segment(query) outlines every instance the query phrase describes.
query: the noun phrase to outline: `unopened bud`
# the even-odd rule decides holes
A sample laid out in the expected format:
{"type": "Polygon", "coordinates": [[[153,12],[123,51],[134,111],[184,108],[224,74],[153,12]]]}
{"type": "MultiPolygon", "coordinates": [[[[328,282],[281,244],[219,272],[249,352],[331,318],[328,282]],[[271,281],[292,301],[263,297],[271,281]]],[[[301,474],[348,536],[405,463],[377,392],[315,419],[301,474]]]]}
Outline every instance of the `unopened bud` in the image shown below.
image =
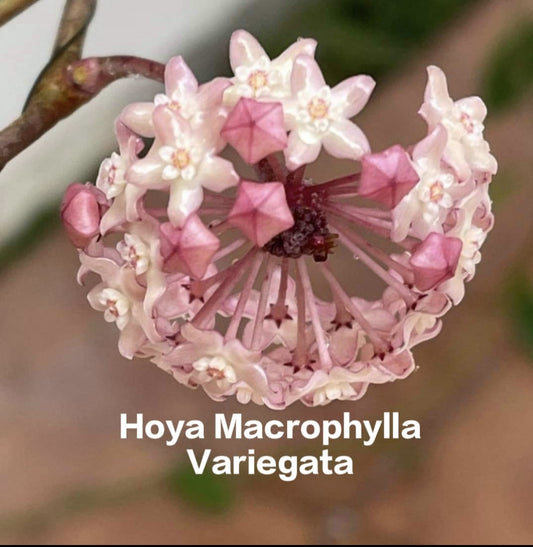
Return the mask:
{"type": "Polygon", "coordinates": [[[90,184],[73,183],[66,190],[61,206],[61,219],[71,242],[77,247],[82,248],[86,246],[92,238],[99,233],[99,225],[104,208],[106,208],[107,201],[104,194],[99,190],[90,184]]]}

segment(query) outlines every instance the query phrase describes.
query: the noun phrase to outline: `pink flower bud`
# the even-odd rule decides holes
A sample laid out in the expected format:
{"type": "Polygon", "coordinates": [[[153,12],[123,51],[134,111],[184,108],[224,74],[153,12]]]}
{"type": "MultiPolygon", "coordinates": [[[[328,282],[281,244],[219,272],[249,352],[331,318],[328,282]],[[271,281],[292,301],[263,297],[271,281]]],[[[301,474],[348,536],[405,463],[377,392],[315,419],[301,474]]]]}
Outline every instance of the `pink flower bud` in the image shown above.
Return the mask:
{"type": "Polygon", "coordinates": [[[284,149],[287,144],[287,136],[284,124],[283,109],[281,103],[273,102],[260,102],[246,98],[241,98],[230,114],[221,132],[221,136],[235,148],[246,162],[253,164],[270,154],[284,149]]]}
{"type": "Polygon", "coordinates": [[[279,233],[293,226],[294,219],[287,204],[284,186],[281,182],[259,183],[242,181],[239,186],[235,203],[228,216],[229,223],[238,228],[252,241],[261,247],[279,233]]]}
{"type": "Polygon", "coordinates": [[[90,184],[72,183],[66,190],[60,209],[61,219],[69,238],[73,245],[79,248],[85,248],[91,239],[99,233],[99,226],[102,214],[107,207],[107,201],[104,194],[99,190],[90,184]]]}
{"type": "Polygon", "coordinates": [[[181,272],[196,278],[202,278],[220,245],[219,239],[206,228],[198,216],[193,214],[187,220],[182,228],[177,228],[169,222],[160,225],[160,252],[163,259],[163,271],[168,273],[181,272]]]}
{"type": "Polygon", "coordinates": [[[359,186],[359,194],[382,204],[389,209],[394,208],[419,180],[418,176],[412,165],[407,152],[399,145],[395,145],[379,153],[363,156],[361,178],[359,186]]]}
{"type": "Polygon", "coordinates": [[[454,237],[450,237],[434,232],[427,236],[425,240],[419,245],[411,257],[409,263],[413,268],[415,279],[415,284],[421,291],[427,291],[433,288],[454,276],[460,256],[462,248],[462,243],[461,239],[454,237]]]}

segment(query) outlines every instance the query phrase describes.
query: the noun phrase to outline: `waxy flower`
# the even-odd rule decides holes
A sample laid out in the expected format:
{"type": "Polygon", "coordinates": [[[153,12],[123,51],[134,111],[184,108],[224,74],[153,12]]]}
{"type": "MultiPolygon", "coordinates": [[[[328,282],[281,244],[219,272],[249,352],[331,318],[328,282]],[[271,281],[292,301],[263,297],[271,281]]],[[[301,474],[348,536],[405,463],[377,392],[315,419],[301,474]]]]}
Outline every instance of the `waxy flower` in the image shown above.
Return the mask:
{"type": "Polygon", "coordinates": [[[94,309],[104,312],[104,317],[107,322],[115,322],[120,331],[119,344],[119,351],[123,356],[131,359],[141,348],[146,342],[160,342],[163,337],[158,333],[152,318],[146,312],[144,301],[146,294],[146,290],[136,278],[134,271],[126,266],[121,266],[120,261],[112,258],[91,256],[82,252],[80,255],[81,267],[79,274],[80,281],[89,272],[93,272],[101,276],[102,282],[94,287],[87,296],[89,302],[94,309]]]}
{"type": "Polygon", "coordinates": [[[279,56],[275,59],[271,60],[257,40],[250,34],[242,29],[233,33],[230,43],[230,63],[235,75],[231,81],[233,85],[226,90],[224,99],[227,104],[233,105],[242,97],[266,100],[279,100],[291,96],[290,82],[294,61],[301,54],[313,56],[316,48],[316,41],[311,39],[299,39],[279,56]]]}
{"type": "Polygon", "coordinates": [[[71,241],[80,248],[80,281],[91,271],[102,279],[89,293],[90,304],[119,329],[119,350],[125,357],[146,357],[187,387],[202,389],[217,402],[233,396],[242,403],[253,402],[281,410],[296,401],[312,406],[361,398],[371,385],[404,379],[415,369],[412,347],[439,334],[444,314],[463,298],[465,282],[471,280],[481,257],[481,247],[493,223],[488,187],[497,165],[483,136],[484,106],[480,98],[450,100],[443,71],[431,66],[421,113],[428,123],[428,133],[407,148],[391,142],[385,150],[372,152],[365,134],[351,119],[363,109],[375,85],[371,77],[358,74],[330,88],[313,56],[316,43],[308,39],[299,40],[273,61],[247,31],[236,31],[230,42],[231,79],[218,78],[200,85],[182,57],[171,58],[165,70],[165,91],[149,103],[136,103],[124,109],[115,127],[119,150],[103,161],[95,187],[76,184],[67,190],[61,214],[71,241]],[[306,171],[322,151],[353,166],[351,174],[330,180],[313,180],[306,171]],[[366,270],[378,279],[382,289],[369,300],[360,285],[366,270]],[[140,157],[145,138],[154,138],[144,156],[140,157]]]}
{"type": "Polygon", "coordinates": [[[322,145],[334,157],[358,160],[371,149],[363,132],[348,119],[359,113],[366,104],[375,84],[374,80],[368,76],[354,76],[331,88],[326,84],[317,62],[310,56],[300,55],[295,61],[291,77],[292,100],[287,101],[286,113],[287,127],[290,131],[288,144],[284,153],[287,167],[292,170],[317,159],[322,145]]]}
{"type": "Polygon", "coordinates": [[[105,159],[100,167],[95,186],[100,189],[112,203],[109,209],[103,216],[100,226],[100,232],[104,235],[115,227],[127,222],[139,220],[139,202],[145,193],[145,190],[126,181],[126,173],[130,165],[138,159],[137,154],[141,152],[144,146],[141,139],[124,125],[121,121],[117,120],[115,124],[115,133],[119,147],[119,154],[113,152],[110,158],[105,159]]]}
{"type": "Polygon", "coordinates": [[[237,184],[238,176],[229,161],[218,156],[216,148],[219,134],[207,133],[203,130],[194,131],[191,125],[177,113],[163,106],[159,106],[154,109],[153,118],[155,141],[146,157],[136,162],[129,168],[127,176],[132,183],[142,188],[157,190],[169,189],[168,218],[177,226],[182,226],[190,214],[195,213],[203,201],[203,188],[219,192],[237,184]]]}
{"type": "Polygon", "coordinates": [[[497,163],[494,157],[490,154],[489,147],[483,136],[484,127],[483,122],[487,113],[486,106],[479,97],[469,97],[454,102],[449,96],[445,74],[440,68],[431,65],[428,69],[428,81],[423,104],[419,112],[427,122],[430,131],[434,129],[437,124],[442,124],[448,132],[448,139],[444,151],[444,159],[455,171],[459,179],[463,181],[469,178],[474,171],[486,172],[493,176],[497,170],[497,163]]]}
{"type": "Polygon", "coordinates": [[[224,91],[231,83],[225,78],[217,78],[201,86],[182,57],[172,57],[165,67],[165,93],[156,95],[153,102],[134,103],[127,106],[120,115],[121,122],[136,133],[145,137],[154,137],[153,114],[155,107],[162,105],[177,113],[195,128],[199,128],[204,124],[223,123],[225,112],[221,105],[221,98],[224,91]]]}

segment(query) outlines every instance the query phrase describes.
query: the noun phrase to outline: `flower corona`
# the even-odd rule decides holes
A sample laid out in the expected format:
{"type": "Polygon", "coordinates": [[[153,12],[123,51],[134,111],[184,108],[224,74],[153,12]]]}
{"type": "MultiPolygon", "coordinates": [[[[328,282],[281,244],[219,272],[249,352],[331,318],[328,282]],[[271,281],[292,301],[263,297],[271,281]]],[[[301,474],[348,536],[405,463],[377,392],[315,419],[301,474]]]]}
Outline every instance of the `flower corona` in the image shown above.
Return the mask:
{"type": "Polygon", "coordinates": [[[352,120],[366,104],[375,85],[371,76],[357,75],[329,87],[314,57],[316,41],[301,38],[276,59],[270,59],[256,39],[244,30],[234,32],[230,44],[231,78],[217,78],[200,85],[182,57],[171,58],[165,69],[165,90],[151,102],[127,105],[114,124],[119,150],[103,161],[95,185],[70,185],[61,209],[68,236],[80,252],[80,283],[91,271],[101,280],[88,294],[89,303],[119,329],[119,352],[126,357],[146,357],[187,387],[201,387],[215,401],[234,396],[243,404],[251,401],[280,410],[298,400],[311,407],[339,399],[358,400],[370,385],[405,378],[415,369],[411,348],[440,333],[441,317],[464,297],[464,284],[473,277],[483,243],[493,223],[488,186],[498,167],[482,134],[486,108],[479,97],[451,100],[444,73],[435,66],[428,67],[428,83],[420,112],[428,127],[427,135],[409,147],[394,143],[384,151],[372,152],[364,132],[352,120]],[[354,164],[350,174],[331,180],[314,180],[306,170],[322,152],[354,164]]]}

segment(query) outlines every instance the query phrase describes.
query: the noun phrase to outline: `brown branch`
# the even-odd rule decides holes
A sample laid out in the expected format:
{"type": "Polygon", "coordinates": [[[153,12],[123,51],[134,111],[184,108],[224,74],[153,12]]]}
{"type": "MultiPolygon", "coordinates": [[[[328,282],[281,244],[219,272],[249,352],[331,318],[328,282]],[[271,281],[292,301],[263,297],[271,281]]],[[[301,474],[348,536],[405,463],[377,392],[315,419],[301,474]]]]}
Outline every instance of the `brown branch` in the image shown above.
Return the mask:
{"type": "Polygon", "coordinates": [[[66,0],[61,21],[59,25],[51,59],[41,72],[37,78],[31,89],[23,109],[25,111],[42,90],[44,88],[48,87],[51,74],[67,67],[73,61],[80,59],[86,31],[95,11],[96,5],[96,0],[66,0]]]}
{"type": "Polygon", "coordinates": [[[106,86],[113,81],[126,77],[139,75],[151,79],[162,82],[164,81],[164,75],[165,65],[151,60],[132,56],[112,56],[108,57],[92,57],[73,62],[68,68],[68,73],[71,81],[78,89],[87,93],[93,96],[106,86]]]}
{"type": "Polygon", "coordinates": [[[59,26],[53,50],[53,56],[70,42],[75,37],[77,37],[78,57],[81,57],[81,51],[88,24],[94,13],[96,5],[96,0],[67,0],[59,26]]]}
{"type": "MultiPolygon", "coordinates": [[[[45,77],[42,78],[32,100],[22,115],[14,122],[0,133],[0,171],[15,156],[26,148],[62,119],[68,116],[91,99],[112,82],[123,77],[141,75],[162,82],[164,74],[164,65],[150,60],[130,56],[96,57],[78,60],[65,67],[62,55],[50,67],[45,77]]],[[[68,48],[64,54],[68,54],[68,48]]]]}
{"type": "MultiPolygon", "coordinates": [[[[62,119],[70,115],[78,108],[87,102],[113,81],[131,75],[140,75],[163,82],[164,65],[145,59],[128,56],[122,56],[80,59],[81,52],[86,30],[95,10],[96,0],[66,0],[62,18],[59,27],[52,57],[37,79],[30,93],[22,115],[0,133],[0,171],[7,162],[31,144],[62,119]]],[[[22,4],[21,0],[0,0],[0,6],[4,7],[6,2],[22,4]]]]}
{"type": "Polygon", "coordinates": [[[0,0],[0,26],[7,22],[33,4],[38,0],[0,0]]]}

